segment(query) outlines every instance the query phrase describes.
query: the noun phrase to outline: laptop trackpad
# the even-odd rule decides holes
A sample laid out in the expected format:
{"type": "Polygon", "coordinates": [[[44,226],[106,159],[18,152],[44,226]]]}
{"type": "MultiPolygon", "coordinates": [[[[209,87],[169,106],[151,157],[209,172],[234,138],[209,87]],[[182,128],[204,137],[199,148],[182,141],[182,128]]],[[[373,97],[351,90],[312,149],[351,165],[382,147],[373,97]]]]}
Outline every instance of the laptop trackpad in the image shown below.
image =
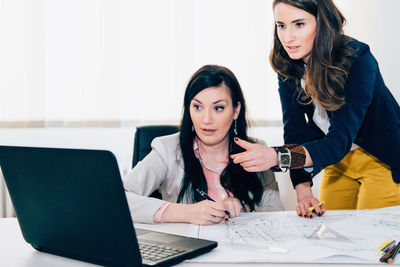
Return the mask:
{"type": "Polygon", "coordinates": [[[170,243],[184,239],[184,238],[181,237],[168,234],[152,232],[151,232],[139,236],[139,239],[142,240],[155,241],[157,242],[170,243]]]}

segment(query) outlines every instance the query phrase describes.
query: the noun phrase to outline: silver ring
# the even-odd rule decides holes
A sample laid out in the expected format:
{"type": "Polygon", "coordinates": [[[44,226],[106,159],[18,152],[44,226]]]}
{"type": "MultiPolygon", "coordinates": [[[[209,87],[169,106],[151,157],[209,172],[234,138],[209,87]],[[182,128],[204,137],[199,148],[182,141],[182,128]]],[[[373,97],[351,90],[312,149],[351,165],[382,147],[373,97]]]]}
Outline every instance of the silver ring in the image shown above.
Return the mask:
{"type": "Polygon", "coordinates": [[[216,222],[216,217],[217,216],[211,215],[211,217],[210,221],[212,222],[216,222]]]}

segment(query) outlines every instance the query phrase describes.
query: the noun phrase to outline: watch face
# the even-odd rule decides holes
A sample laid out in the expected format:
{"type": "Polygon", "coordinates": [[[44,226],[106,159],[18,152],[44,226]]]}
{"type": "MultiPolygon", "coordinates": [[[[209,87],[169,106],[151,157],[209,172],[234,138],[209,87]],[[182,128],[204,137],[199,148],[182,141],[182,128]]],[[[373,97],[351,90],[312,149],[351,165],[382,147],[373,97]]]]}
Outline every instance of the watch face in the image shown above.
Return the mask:
{"type": "Polygon", "coordinates": [[[283,165],[290,165],[290,160],[291,162],[290,155],[286,154],[281,154],[280,159],[280,164],[283,165]]]}

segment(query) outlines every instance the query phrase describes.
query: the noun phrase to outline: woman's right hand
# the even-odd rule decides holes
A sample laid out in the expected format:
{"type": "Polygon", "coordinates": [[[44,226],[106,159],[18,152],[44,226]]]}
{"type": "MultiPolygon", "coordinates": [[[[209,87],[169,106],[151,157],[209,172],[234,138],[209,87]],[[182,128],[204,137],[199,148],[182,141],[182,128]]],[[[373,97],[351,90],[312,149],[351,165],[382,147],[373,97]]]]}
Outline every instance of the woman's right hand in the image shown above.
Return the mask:
{"type": "Polygon", "coordinates": [[[229,220],[229,216],[225,212],[226,210],[230,212],[231,217],[235,217],[240,216],[241,202],[236,198],[230,197],[224,200],[218,200],[215,202],[208,200],[204,200],[194,204],[170,203],[164,212],[162,216],[164,222],[182,222],[200,225],[210,225],[218,223],[225,219],[225,221],[229,220]]]}
{"type": "Polygon", "coordinates": [[[232,159],[235,164],[240,164],[246,171],[251,172],[259,172],[267,170],[274,166],[278,165],[277,158],[277,153],[274,148],[258,144],[254,144],[236,137],[235,136],[234,142],[238,145],[246,150],[246,151],[239,153],[230,155],[232,159]]]}

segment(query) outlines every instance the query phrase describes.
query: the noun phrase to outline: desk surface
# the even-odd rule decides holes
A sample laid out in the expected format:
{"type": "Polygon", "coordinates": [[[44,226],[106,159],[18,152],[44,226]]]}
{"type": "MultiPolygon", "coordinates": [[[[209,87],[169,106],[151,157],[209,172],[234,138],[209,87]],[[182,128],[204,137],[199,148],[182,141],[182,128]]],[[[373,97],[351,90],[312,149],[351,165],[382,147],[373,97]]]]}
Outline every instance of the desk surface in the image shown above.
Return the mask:
{"type": "MultiPolygon", "coordinates": [[[[0,266],[30,267],[43,266],[55,266],[59,267],[66,266],[96,266],[91,264],[70,259],[39,252],[32,248],[29,244],[24,241],[17,220],[14,218],[0,218],[0,266]]],[[[193,236],[193,228],[198,227],[198,226],[186,224],[168,224],[148,225],[138,224],[137,227],[142,228],[151,229],[164,232],[193,236]]],[[[281,263],[240,263],[233,266],[249,266],[258,265],[279,266],[283,267],[296,265],[300,267],[314,265],[308,263],[304,264],[296,263],[297,264],[281,263]]],[[[185,262],[178,265],[181,266],[232,266],[232,263],[223,264],[209,263],[196,263],[185,262]]],[[[369,264],[365,265],[359,264],[339,264],[342,266],[383,266],[380,264],[369,264]]],[[[336,264],[323,264],[325,266],[339,266],[336,264]]],[[[323,265],[319,263],[313,266],[318,266],[323,265]]]]}

